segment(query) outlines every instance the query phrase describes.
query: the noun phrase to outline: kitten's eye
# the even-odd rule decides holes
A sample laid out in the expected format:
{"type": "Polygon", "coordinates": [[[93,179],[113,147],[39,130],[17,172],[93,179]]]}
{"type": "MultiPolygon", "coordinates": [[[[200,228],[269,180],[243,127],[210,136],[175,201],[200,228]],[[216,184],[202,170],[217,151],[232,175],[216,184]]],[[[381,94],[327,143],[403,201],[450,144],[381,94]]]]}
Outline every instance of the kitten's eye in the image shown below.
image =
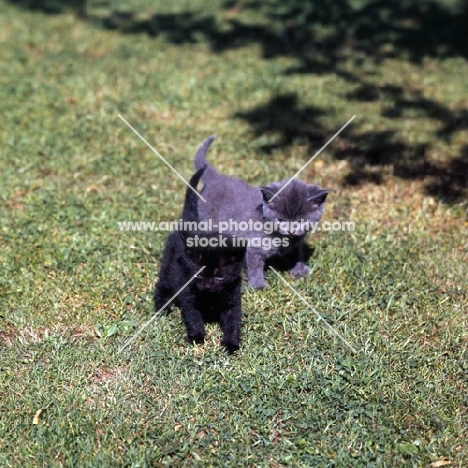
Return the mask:
{"type": "Polygon", "coordinates": [[[279,219],[277,220],[279,223],[283,223],[287,221],[284,219],[279,219]]]}
{"type": "Polygon", "coordinates": [[[192,261],[192,262],[197,263],[201,262],[201,254],[202,253],[187,249],[186,252],[187,257],[192,261]]]}

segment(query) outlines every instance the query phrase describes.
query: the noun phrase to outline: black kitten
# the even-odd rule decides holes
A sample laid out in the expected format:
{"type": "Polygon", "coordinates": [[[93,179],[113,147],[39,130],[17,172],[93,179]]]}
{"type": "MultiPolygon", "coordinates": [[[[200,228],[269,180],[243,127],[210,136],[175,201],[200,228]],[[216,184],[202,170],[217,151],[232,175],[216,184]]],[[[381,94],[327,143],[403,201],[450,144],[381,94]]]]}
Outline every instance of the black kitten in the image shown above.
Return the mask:
{"type": "MultiPolygon", "coordinates": [[[[171,303],[166,305],[166,310],[173,304],[181,309],[189,340],[198,343],[203,343],[205,334],[204,323],[218,321],[224,334],[221,343],[230,354],[240,347],[241,305],[241,274],[246,248],[235,245],[235,240],[230,236],[214,232],[194,231],[172,232],[166,242],[161,263],[159,279],[157,283],[154,298],[157,312],[203,267],[194,280],[178,294],[171,303]],[[201,238],[204,239],[208,246],[204,247],[199,246],[201,238]]],[[[182,217],[183,221],[198,221],[197,196],[191,189],[187,187],[182,217]]],[[[202,167],[191,177],[190,186],[196,187],[206,167],[202,167]]]]}

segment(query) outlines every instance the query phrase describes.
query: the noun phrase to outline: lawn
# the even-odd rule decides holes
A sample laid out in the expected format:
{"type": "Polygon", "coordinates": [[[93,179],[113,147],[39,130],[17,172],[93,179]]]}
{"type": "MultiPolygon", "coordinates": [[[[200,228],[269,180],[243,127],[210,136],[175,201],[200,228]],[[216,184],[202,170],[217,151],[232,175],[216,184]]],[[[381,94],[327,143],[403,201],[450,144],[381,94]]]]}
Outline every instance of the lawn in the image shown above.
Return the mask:
{"type": "Polygon", "coordinates": [[[464,467],[468,465],[468,79],[467,2],[406,0],[386,4],[377,0],[314,2],[185,0],[173,3],[160,0],[88,1],[86,16],[75,13],[80,2],[0,1],[0,310],[0,467],[95,467],[99,466],[158,467],[326,467],[464,467]],[[257,186],[292,176],[355,114],[357,118],[301,172],[300,179],[331,190],[323,221],[354,221],[355,232],[318,232],[309,237],[311,276],[295,281],[285,272],[267,272],[268,288],[260,292],[243,285],[243,347],[231,357],[220,348],[220,327],[209,325],[205,346],[187,344],[179,310],[156,318],[123,353],[118,351],[153,314],[152,296],[166,232],[119,231],[119,221],[172,221],[180,214],[186,186],[119,117],[119,113],[187,179],[192,175],[195,149],[210,133],[218,135],[207,157],[216,168],[257,186]],[[281,280],[286,280],[358,351],[354,354],[281,280]]]}

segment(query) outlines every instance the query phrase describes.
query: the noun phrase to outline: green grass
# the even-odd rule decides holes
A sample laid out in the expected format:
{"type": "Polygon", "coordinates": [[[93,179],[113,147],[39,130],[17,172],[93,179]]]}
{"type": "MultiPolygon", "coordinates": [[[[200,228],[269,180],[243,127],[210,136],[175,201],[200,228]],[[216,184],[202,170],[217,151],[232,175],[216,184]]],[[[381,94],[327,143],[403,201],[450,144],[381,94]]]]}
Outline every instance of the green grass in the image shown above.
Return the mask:
{"type": "MultiPolygon", "coordinates": [[[[169,3],[160,1],[136,0],[114,8],[136,13],[130,21],[103,3],[89,3],[89,19],[78,19],[69,12],[51,16],[1,1],[0,34],[0,380],[0,466],[298,466],[442,466],[432,463],[445,460],[460,468],[468,464],[467,306],[467,134],[468,64],[455,36],[440,36],[440,47],[424,49],[412,34],[413,23],[401,13],[366,42],[358,26],[339,42],[325,42],[347,24],[312,24],[291,40],[287,20],[272,16],[266,1],[263,10],[245,2],[222,6],[213,0],[169,3]],[[166,234],[118,231],[118,221],[176,219],[181,209],[185,186],[118,118],[119,112],[188,179],[195,149],[210,133],[218,134],[208,157],[218,169],[258,185],[290,176],[355,113],[357,119],[302,174],[302,179],[332,189],[323,220],[354,220],[356,232],[320,232],[308,241],[313,248],[310,277],[296,281],[282,274],[359,352],[354,356],[277,277],[268,272],[269,289],[258,292],[245,287],[242,350],[230,357],[219,347],[220,327],[210,325],[205,346],[186,344],[179,310],[159,318],[121,355],[117,351],[152,314],[152,291],[166,234]],[[38,425],[32,420],[39,409],[38,425]]],[[[439,2],[441,22],[457,12],[455,2],[439,2]]],[[[355,1],[354,10],[372,2],[355,1]]],[[[288,20],[303,25],[301,16],[288,20]]]]}

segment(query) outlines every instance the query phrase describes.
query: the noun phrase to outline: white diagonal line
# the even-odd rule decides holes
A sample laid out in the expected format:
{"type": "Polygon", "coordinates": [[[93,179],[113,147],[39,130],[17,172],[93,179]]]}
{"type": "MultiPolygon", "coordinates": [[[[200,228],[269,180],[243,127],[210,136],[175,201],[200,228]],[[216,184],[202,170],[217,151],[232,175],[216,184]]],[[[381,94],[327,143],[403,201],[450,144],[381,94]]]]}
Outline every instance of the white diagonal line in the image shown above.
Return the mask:
{"type": "Polygon", "coordinates": [[[352,122],[356,116],[355,114],[345,125],[343,125],[337,133],[329,139],[329,140],[322,148],[299,169],[288,181],[274,196],[270,198],[268,202],[270,202],[294,180],[304,169],[309,164],[337,137],[342,130],[352,122]]]}
{"type": "Polygon", "coordinates": [[[154,314],[152,318],[142,325],[138,331],[118,350],[117,354],[121,353],[126,347],[132,343],[145,328],[157,318],[164,309],[167,306],[190,284],[205,267],[206,266],[202,266],[189,280],[180,289],[174,296],[165,303],[163,307],[162,307],[154,314]]]}
{"type": "Polygon", "coordinates": [[[324,318],[309,304],[305,298],[286,281],[271,265],[270,268],[290,289],[315,313],[318,318],[322,320],[325,324],[331,331],[333,333],[340,338],[343,342],[353,353],[357,353],[356,349],[343,338],[324,318]]]}
{"type": "Polygon", "coordinates": [[[147,140],[142,136],[140,134],[121,114],[118,114],[118,117],[138,136],[157,156],[177,175],[191,190],[195,192],[198,197],[204,201],[202,202],[208,202],[194,187],[192,187],[189,183],[166,159],[162,156],[159,153],[153,146],[149,144],[147,140]]]}

